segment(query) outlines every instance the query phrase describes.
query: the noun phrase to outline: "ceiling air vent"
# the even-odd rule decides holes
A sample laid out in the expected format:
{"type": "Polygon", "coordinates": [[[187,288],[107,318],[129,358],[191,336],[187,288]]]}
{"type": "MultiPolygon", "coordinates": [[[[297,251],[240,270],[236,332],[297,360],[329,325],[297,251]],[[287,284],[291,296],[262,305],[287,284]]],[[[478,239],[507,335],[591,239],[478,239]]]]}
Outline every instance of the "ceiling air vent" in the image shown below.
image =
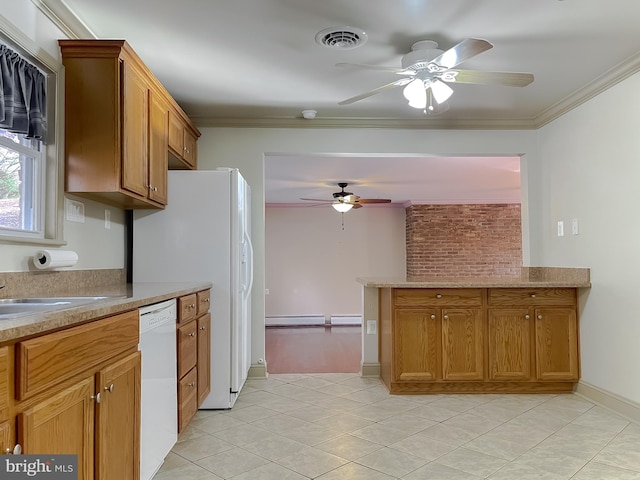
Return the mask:
{"type": "Polygon", "coordinates": [[[328,48],[341,50],[357,48],[367,42],[367,35],[363,30],[351,27],[332,27],[323,30],[317,33],[315,38],[317,43],[328,48]]]}

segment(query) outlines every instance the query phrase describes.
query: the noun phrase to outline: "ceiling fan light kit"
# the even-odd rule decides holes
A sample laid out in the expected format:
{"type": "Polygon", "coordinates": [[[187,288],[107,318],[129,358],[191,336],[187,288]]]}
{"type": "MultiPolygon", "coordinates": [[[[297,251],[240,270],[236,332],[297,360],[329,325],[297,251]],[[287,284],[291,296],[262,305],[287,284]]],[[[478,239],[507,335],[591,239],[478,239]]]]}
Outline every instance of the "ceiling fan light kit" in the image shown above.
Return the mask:
{"type": "Polygon", "coordinates": [[[323,199],[301,198],[301,200],[323,203],[330,203],[335,210],[341,213],[345,213],[349,211],[353,208],[357,209],[362,208],[363,204],[384,203],[390,203],[391,199],[366,199],[345,190],[348,185],[346,182],[341,182],[337,184],[341,189],[341,191],[332,193],[333,200],[323,199]]]}
{"type": "Polygon", "coordinates": [[[531,83],[534,78],[531,73],[508,72],[492,72],[452,69],[458,65],[492,48],[492,44],[486,40],[475,38],[468,38],[446,51],[439,50],[436,42],[429,40],[415,42],[412,46],[412,51],[403,56],[401,63],[402,68],[386,67],[370,65],[341,63],[336,66],[347,66],[386,72],[404,76],[403,78],[338,103],[344,105],[353,103],[392,88],[403,86],[403,94],[411,107],[423,110],[425,114],[434,115],[448,110],[448,105],[444,106],[445,102],[451,97],[454,91],[447,83],[463,83],[523,87],[531,83]]]}
{"type": "Polygon", "coordinates": [[[345,213],[352,209],[353,205],[349,203],[344,203],[340,201],[336,200],[336,201],[332,202],[332,207],[337,211],[341,213],[345,213]]]}

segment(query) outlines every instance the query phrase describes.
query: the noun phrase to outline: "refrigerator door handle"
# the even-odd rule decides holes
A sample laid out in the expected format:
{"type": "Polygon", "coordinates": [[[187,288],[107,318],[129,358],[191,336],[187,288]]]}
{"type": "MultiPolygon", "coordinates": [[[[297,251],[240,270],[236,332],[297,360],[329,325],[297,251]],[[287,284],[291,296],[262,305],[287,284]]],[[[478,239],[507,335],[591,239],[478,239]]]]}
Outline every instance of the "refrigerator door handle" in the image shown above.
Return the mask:
{"type": "Polygon", "coordinates": [[[245,276],[245,280],[248,275],[249,280],[247,284],[249,285],[245,284],[245,295],[247,298],[250,294],[252,289],[254,277],[253,264],[254,255],[252,243],[249,235],[245,231],[245,239],[248,245],[249,259],[246,263],[246,268],[249,270],[245,276]]]}

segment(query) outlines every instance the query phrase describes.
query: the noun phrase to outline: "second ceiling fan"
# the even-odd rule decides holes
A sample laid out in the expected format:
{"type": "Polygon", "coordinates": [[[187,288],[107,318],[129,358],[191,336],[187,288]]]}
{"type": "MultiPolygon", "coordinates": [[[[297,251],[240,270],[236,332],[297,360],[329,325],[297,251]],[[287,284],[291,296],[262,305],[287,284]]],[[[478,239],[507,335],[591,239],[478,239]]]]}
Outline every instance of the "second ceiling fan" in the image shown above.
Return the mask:
{"type": "Polygon", "coordinates": [[[332,205],[334,209],[342,213],[349,211],[352,208],[360,208],[365,204],[386,203],[390,203],[392,199],[379,199],[381,198],[372,199],[362,198],[350,192],[345,191],[345,189],[349,184],[345,182],[341,182],[337,184],[341,189],[341,191],[332,193],[333,199],[323,199],[301,198],[301,200],[325,203],[328,203],[332,205]]]}

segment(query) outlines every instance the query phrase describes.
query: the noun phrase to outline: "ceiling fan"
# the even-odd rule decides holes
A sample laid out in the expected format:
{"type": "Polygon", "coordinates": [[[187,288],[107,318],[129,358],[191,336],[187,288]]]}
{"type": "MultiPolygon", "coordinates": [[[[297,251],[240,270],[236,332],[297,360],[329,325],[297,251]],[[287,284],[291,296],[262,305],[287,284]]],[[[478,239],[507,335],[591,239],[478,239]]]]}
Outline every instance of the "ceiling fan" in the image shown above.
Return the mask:
{"type": "Polygon", "coordinates": [[[300,200],[326,203],[330,203],[333,207],[333,208],[339,212],[344,213],[348,211],[352,208],[361,208],[364,204],[385,203],[390,203],[392,199],[368,199],[362,198],[350,192],[345,191],[345,189],[349,184],[345,182],[341,182],[336,185],[341,188],[341,192],[334,192],[332,195],[333,199],[320,199],[302,198],[300,200]]]}
{"type": "Polygon", "coordinates": [[[453,89],[447,84],[460,83],[523,87],[531,83],[535,77],[530,73],[477,71],[458,69],[454,67],[492,48],[492,44],[485,39],[468,38],[446,51],[439,50],[436,42],[429,40],[418,41],[412,45],[412,51],[402,57],[402,68],[346,63],[337,63],[338,67],[351,67],[388,72],[403,76],[403,78],[340,102],[339,105],[347,105],[396,87],[404,87],[403,93],[411,107],[424,110],[425,114],[438,114],[448,109],[447,101],[453,93],[453,89]]]}

